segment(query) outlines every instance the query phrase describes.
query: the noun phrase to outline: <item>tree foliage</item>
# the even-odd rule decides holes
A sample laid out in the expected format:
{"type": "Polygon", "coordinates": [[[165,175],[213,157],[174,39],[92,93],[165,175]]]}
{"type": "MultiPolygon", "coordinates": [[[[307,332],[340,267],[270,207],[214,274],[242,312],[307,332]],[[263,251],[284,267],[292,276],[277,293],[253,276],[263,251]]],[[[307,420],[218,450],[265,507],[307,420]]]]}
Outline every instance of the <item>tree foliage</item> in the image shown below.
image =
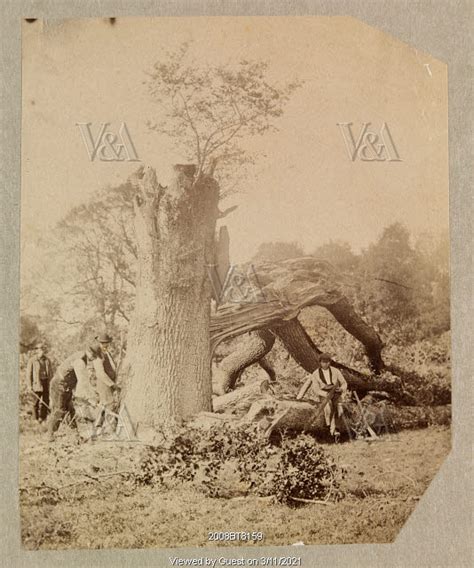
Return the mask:
{"type": "Polygon", "coordinates": [[[255,255],[253,256],[252,261],[259,262],[263,261],[274,262],[304,256],[304,251],[300,245],[296,242],[288,242],[279,241],[275,242],[265,242],[260,244],[255,255]]]}
{"type": "MultiPolygon", "coordinates": [[[[42,326],[55,342],[72,344],[86,340],[94,330],[106,328],[110,330],[127,327],[134,303],[137,250],[132,226],[134,189],[129,181],[115,187],[107,187],[96,193],[84,204],[74,207],[41,244],[45,260],[29,282],[23,282],[23,291],[30,290],[28,302],[42,326]]],[[[149,120],[149,126],[168,136],[170,142],[178,146],[187,160],[198,165],[198,173],[213,170],[223,190],[221,198],[234,189],[239,177],[245,173],[244,164],[252,163],[253,157],[244,144],[249,137],[263,134],[275,126],[275,120],[281,116],[291,95],[298,86],[297,81],[280,85],[271,80],[266,62],[242,60],[238,63],[212,66],[193,59],[189,44],[184,44],[176,52],[167,54],[156,63],[145,82],[149,94],[157,104],[156,120],[149,120]]]]}
{"type": "Polygon", "coordinates": [[[359,259],[357,255],[353,252],[350,244],[344,241],[335,241],[331,240],[326,243],[322,244],[313,251],[312,256],[328,261],[341,271],[353,271],[357,266],[359,259]]]}
{"type": "Polygon", "coordinates": [[[136,249],[131,227],[132,201],[132,189],[125,184],[102,191],[90,201],[73,209],[58,225],[54,236],[54,245],[64,261],[62,268],[69,274],[68,280],[70,284],[64,294],[70,298],[69,307],[69,317],[63,317],[62,312],[57,315],[66,322],[78,321],[82,324],[92,319],[103,328],[113,328],[121,321],[128,322],[134,293],[136,249]],[[77,308],[79,313],[71,320],[71,304],[77,308]]]}
{"type": "Polygon", "coordinates": [[[296,80],[281,85],[271,81],[267,62],[242,60],[236,64],[211,65],[193,58],[189,43],[185,43],[176,51],[165,55],[148,74],[147,87],[150,95],[159,108],[156,119],[147,122],[150,128],[162,134],[166,134],[190,162],[197,163],[198,174],[209,167],[214,171],[217,164],[223,178],[230,168],[251,161],[252,157],[246,150],[243,142],[250,137],[263,134],[271,129],[276,129],[275,120],[282,115],[291,95],[300,84],[296,80]]]}

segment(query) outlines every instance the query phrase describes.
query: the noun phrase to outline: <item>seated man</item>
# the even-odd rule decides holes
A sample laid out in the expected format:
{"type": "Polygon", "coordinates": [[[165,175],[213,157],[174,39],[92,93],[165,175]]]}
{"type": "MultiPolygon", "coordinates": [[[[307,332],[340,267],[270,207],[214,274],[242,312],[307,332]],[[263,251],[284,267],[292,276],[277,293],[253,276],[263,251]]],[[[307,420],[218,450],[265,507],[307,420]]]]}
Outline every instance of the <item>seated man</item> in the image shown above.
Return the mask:
{"type": "Polygon", "coordinates": [[[332,392],[333,395],[324,408],[324,412],[326,424],[329,426],[331,435],[338,437],[339,433],[336,428],[336,411],[338,417],[342,417],[343,409],[340,399],[342,395],[347,392],[347,384],[341,372],[336,368],[330,365],[331,361],[331,356],[327,353],[320,354],[320,366],[303,385],[296,398],[299,400],[303,398],[309,389],[311,397],[318,402],[323,402],[332,392]]]}

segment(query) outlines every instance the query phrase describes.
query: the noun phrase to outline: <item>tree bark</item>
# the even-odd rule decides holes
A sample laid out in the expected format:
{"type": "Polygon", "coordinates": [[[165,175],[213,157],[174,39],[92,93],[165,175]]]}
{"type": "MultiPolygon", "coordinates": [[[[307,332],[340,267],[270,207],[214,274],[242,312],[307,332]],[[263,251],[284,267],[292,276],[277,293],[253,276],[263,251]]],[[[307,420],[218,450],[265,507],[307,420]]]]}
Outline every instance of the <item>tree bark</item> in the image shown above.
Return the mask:
{"type": "Polygon", "coordinates": [[[207,267],[215,262],[214,251],[215,226],[218,214],[218,184],[211,178],[204,175],[195,179],[196,166],[176,165],[174,179],[168,187],[162,187],[157,181],[155,172],[150,168],[137,174],[136,183],[138,190],[134,204],[136,237],[138,256],[138,272],[135,309],[130,324],[125,372],[125,404],[133,422],[141,426],[153,427],[186,418],[197,412],[211,409],[211,387],[210,366],[211,350],[209,337],[211,288],[207,267]]]}
{"type": "MultiPolygon", "coordinates": [[[[404,429],[424,428],[430,425],[449,425],[451,418],[451,411],[450,406],[440,406],[430,407],[396,406],[380,403],[376,404],[370,403],[364,404],[360,407],[352,402],[344,403],[345,413],[343,418],[337,420],[340,432],[345,433],[350,437],[367,434],[367,424],[378,434],[385,434],[404,429]]],[[[247,423],[255,422],[260,424],[266,429],[268,434],[288,430],[318,434],[326,437],[329,429],[325,422],[324,413],[322,407],[324,403],[314,404],[305,401],[287,400],[282,400],[272,397],[267,397],[253,403],[242,422],[247,423]]]]}
{"type": "MultiPolygon", "coordinates": [[[[322,352],[315,344],[298,319],[295,318],[283,324],[272,328],[273,333],[280,339],[289,353],[307,372],[312,373],[319,367],[319,356],[322,352]]],[[[332,361],[331,365],[339,369],[343,375],[350,390],[354,390],[363,395],[370,391],[384,391],[390,394],[393,399],[403,404],[412,404],[417,402],[403,389],[402,380],[398,377],[386,378],[369,376],[350,367],[336,361],[332,361]]]]}
{"type": "Polygon", "coordinates": [[[241,414],[247,411],[253,403],[262,396],[266,389],[267,379],[259,379],[222,395],[213,397],[213,409],[215,413],[228,413],[241,414]]]}
{"type": "MultiPolygon", "coordinates": [[[[268,330],[260,330],[251,333],[243,345],[239,345],[238,349],[224,359],[214,372],[215,394],[221,395],[233,389],[237,379],[245,368],[258,362],[266,371],[273,381],[275,377],[275,373],[269,362],[263,357],[272,349],[276,335],[281,340],[285,348],[297,363],[309,373],[313,373],[319,366],[319,356],[322,352],[314,343],[311,338],[297,318],[293,318],[268,330]]],[[[332,362],[333,366],[340,369],[351,390],[355,390],[362,394],[372,390],[385,390],[392,393],[400,394],[401,384],[394,381],[390,382],[379,379],[375,380],[347,366],[337,362],[332,362]]]]}
{"type": "Polygon", "coordinates": [[[370,367],[375,373],[379,373],[383,369],[384,365],[381,354],[383,346],[381,339],[374,329],[370,326],[357,314],[347,298],[343,297],[338,301],[334,303],[330,303],[324,306],[334,317],[350,334],[361,342],[364,346],[366,354],[369,360],[370,367]]]}
{"type": "Polygon", "coordinates": [[[270,376],[273,370],[267,361],[264,360],[264,356],[272,349],[275,340],[275,336],[270,332],[266,330],[262,330],[256,333],[250,333],[239,346],[239,348],[223,359],[219,366],[215,369],[213,379],[215,384],[214,389],[215,393],[221,395],[233,389],[237,380],[245,368],[255,363],[260,362],[262,367],[270,376]]]}
{"type": "Polygon", "coordinates": [[[290,355],[303,369],[309,373],[313,373],[319,366],[319,355],[321,352],[316,346],[302,325],[296,317],[277,326],[272,327],[271,331],[279,338],[290,355]]]}
{"type": "MultiPolygon", "coordinates": [[[[295,431],[312,433],[325,438],[329,435],[329,429],[325,421],[323,403],[315,404],[307,401],[284,399],[266,394],[261,395],[260,389],[262,382],[244,387],[218,398],[217,408],[226,412],[218,413],[201,413],[195,418],[194,425],[204,428],[226,423],[241,427],[250,424],[258,424],[269,435],[273,432],[295,431]],[[241,390],[239,398],[235,395],[241,390]]],[[[432,425],[449,425],[451,420],[451,405],[429,407],[419,406],[396,406],[382,402],[376,403],[368,397],[361,405],[351,402],[342,403],[345,409],[344,416],[337,420],[339,431],[349,437],[366,436],[368,432],[367,425],[378,435],[390,433],[405,429],[423,428],[432,425]]]]}

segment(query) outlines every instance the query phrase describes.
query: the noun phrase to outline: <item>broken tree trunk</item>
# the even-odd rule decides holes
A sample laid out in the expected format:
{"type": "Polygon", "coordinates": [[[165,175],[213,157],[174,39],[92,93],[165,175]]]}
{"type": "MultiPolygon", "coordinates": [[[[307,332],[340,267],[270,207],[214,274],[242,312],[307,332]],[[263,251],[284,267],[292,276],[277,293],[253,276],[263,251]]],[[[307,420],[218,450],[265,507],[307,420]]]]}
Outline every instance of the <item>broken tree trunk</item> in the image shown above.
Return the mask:
{"type": "Polygon", "coordinates": [[[312,257],[305,257],[273,263],[264,263],[253,266],[251,271],[247,265],[240,267],[240,273],[247,279],[246,286],[258,292],[258,301],[229,302],[220,306],[211,319],[211,339],[214,349],[222,340],[251,331],[268,328],[297,316],[304,307],[312,305],[333,304],[344,296],[339,288],[338,275],[334,268],[327,262],[317,260],[312,257]]]}
{"type": "MultiPolygon", "coordinates": [[[[244,369],[258,361],[258,354],[262,357],[269,352],[273,345],[270,337],[275,336],[279,338],[288,352],[301,367],[309,373],[315,372],[319,365],[319,355],[321,351],[314,343],[302,325],[296,317],[268,330],[261,330],[251,333],[243,345],[239,345],[238,350],[222,360],[215,372],[216,385],[214,389],[217,394],[222,394],[235,387],[235,382],[244,369]]],[[[374,390],[380,390],[388,392],[400,398],[402,390],[401,383],[395,379],[385,380],[379,377],[375,379],[347,366],[333,361],[333,366],[340,369],[349,386],[350,390],[355,390],[361,394],[374,390]]],[[[264,360],[264,365],[269,369],[269,362],[264,360]]]]}
{"type": "Polygon", "coordinates": [[[381,352],[383,345],[378,335],[355,311],[343,293],[341,276],[328,262],[309,257],[303,257],[272,263],[267,262],[252,266],[252,270],[248,270],[248,266],[241,267],[241,272],[247,280],[247,289],[252,288],[257,291],[258,302],[228,303],[219,307],[211,319],[211,340],[214,349],[222,340],[247,332],[284,326],[289,320],[294,320],[305,307],[318,305],[328,309],[343,327],[363,344],[372,367],[377,373],[383,366],[381,352]]]}
{"type": "MultiPolygon", "coordinates": [[[[242,272],[246,279],[246,288],[259,291],[251,297],[259,299],[251,302],[232,302],[219,306],[211,318],[211,341],[213,350],[224,339],[250,332],[248,341],[235,353],[224,359],[216,372],[215,381],[216,392],[223,393],[233,388],[242,371],[251,364],[261,361],[261,365],[272,377],[273,369],[263,357],[272,347],[271,335],[278,337],[293,358],[307,371],[311,373],[319,366],[319,351],[297,318],[303,308],[314,305],[325,307],[343,327],[363,344],[372,369],[378,373],[384,365],[381,355],[383,345],[377,333],[358,315],[342,292],[341,277],[329,263],[310,257],[303,257],[274,263],[265,263],[253,266],[251,271],[243,267],[242,272]]],[[[341,364],[336,365],[343,373],[351,388],[364,392],[376,386],[367,376],[341,364]]],[[[385,385],[380,381],[375,388],[394,390],[393,380],[385,385]]],[[[218,241],[223,243],[224,252],[229,243],[225,232],[218,241]]],[[[228,256],[222,252],[221,270],[226,266],[228,256]]]]}
{"type": "Polygon", "coordinates": [[[136,241],[138,254],[138,272],[135,307],[130,324],[128,340],[127,359],[124,366],[125,392],[124,402],[134,422],[142,426],[152,427],[184,418],[204,410],[211,410],[211,380],[210,373],[211,347],[209,338],[211,291],[211,284],[206,267],[214,263],[215,226],[218,214],[218,184],[211,178],[203,174],[197,179],[194,165],[176,165],[174,180],[165,188],[158,183],[153,169],[140,170],[135,181],[138,190],[134,204],[136,241]]]}

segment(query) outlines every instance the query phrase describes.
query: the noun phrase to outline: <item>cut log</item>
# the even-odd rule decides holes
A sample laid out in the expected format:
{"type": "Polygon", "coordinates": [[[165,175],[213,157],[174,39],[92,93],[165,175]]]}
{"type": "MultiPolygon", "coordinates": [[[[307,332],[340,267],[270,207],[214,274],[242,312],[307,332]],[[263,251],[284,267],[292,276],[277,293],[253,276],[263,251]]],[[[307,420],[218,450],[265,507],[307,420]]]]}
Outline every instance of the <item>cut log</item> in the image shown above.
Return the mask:
{"type": "MultiPolygon", "coordinates": [[[[345,411],[342,418],[337,419],[337,426],[340,432],[351,438],[358,437],[365,437],[368,425],[379,435],[398,431],[404,429],[424,428],[430,425],[449,425],[451,418],[451,410],[449,405],[433,407],[396,406],[383,403],[362,404],[362,409],[356,403],[347,402],[343,404],[345,411]]],[[[259,423],[268,433],[288,431],[306,432],[326,437],[328,433],[328,427],[325,423],[324,414],[321,410],[324,403],[315,404],[305,401],[285,400],[267,396],[262,399],[254,402],[247,413],[242,419],[242,424],[259,423]]]]}
{"type": "Polygon", "coordinates": [[[213,408],[214,412],[239,413],[241,414],[245,412],[249,409],[253,402],[260,398],[265,391],[265,388],[268,382],[267,379],[262,379],[253,381],[228,393],[221,396],[217,396],[213,397],[213,408]]]}

